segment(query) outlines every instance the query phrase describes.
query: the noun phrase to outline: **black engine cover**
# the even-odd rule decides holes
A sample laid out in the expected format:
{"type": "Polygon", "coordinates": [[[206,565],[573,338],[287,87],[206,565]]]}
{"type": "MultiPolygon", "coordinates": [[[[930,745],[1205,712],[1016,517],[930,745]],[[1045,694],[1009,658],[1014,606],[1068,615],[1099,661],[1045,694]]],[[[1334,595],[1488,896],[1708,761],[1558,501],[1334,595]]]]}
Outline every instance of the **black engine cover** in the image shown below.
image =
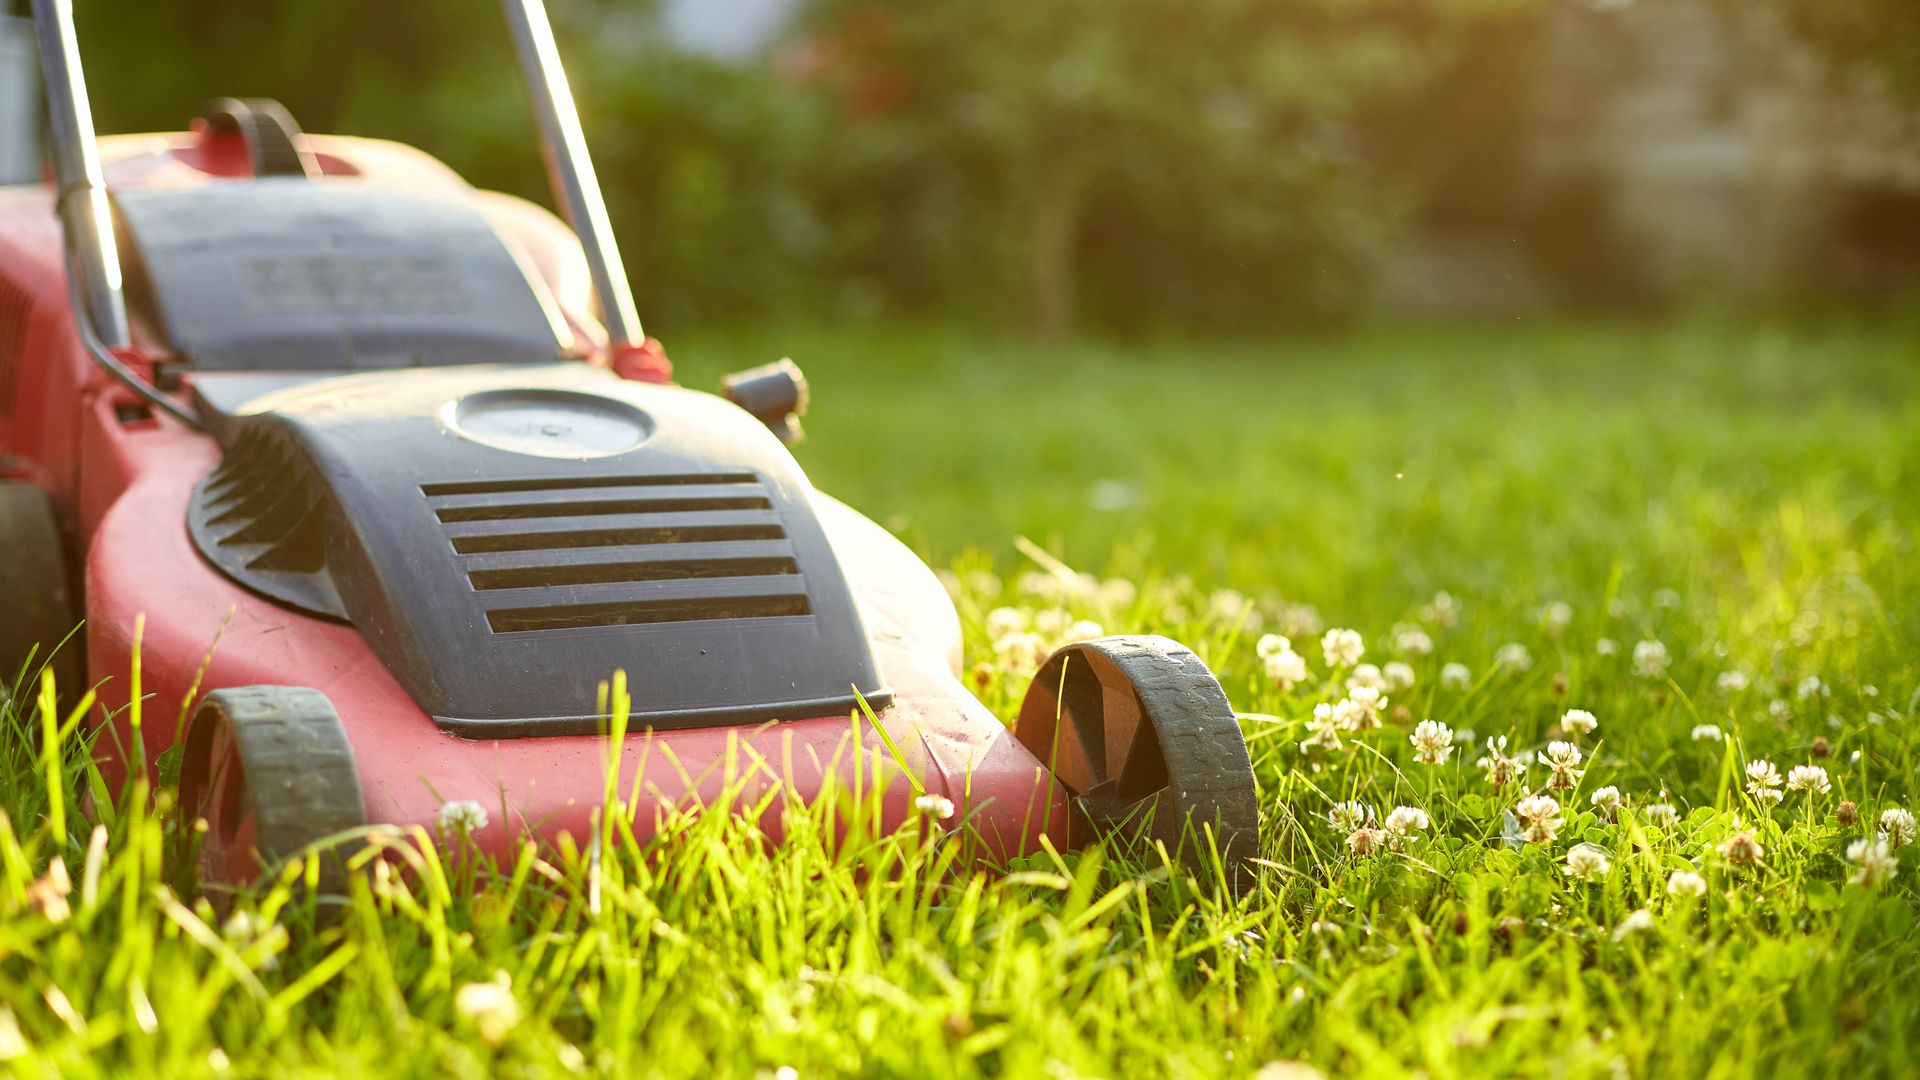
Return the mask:
{"type": "Polygon", "coordinates": [[[722,399],[688,390],[629,382],[581,363],[555,365],[434,369],[303,380],[261,393],[276,380],[235,375],[199,379],[203,415],[212,418],[226,458],[195,490],[188,522],[201,553],[242,584],[291,606],[353,623],[416,700],[449,731],[475,739],[592,732],[598,729],[597,688],[618,668],[628,672],[635,726],[667,728],[825,715],[855,707],[855,689],[877,708],[889,698],[849,587],[810,502],[811,486],[783,446],[758,420],[722,399]]]}
{"type": "Polygon", "coordinates": [[[146,312],[171,349],[203,371],[336,371],[557,360],[570,333],[515,254],[468,200],[392,190],[357,182],[265,178],[181,188],[130,188],[114,196],[128,254],[128,292],[136,310],[146,312]]]}

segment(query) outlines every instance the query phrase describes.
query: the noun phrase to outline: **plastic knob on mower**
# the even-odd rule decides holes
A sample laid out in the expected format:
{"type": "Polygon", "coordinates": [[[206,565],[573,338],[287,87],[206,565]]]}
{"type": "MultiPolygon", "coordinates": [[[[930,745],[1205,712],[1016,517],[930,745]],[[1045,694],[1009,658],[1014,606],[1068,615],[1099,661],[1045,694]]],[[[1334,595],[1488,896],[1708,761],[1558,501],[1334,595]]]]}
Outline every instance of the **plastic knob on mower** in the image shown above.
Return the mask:
{"type": "Polygon", "coordinates": [[[800,419],[808,407],[809,389],[805,376],[791,359],[785,359],[734,373],[725,377],[722,384],[724,396],[762,421],[785,443],[794,444],[804,437],[800,419]]]}

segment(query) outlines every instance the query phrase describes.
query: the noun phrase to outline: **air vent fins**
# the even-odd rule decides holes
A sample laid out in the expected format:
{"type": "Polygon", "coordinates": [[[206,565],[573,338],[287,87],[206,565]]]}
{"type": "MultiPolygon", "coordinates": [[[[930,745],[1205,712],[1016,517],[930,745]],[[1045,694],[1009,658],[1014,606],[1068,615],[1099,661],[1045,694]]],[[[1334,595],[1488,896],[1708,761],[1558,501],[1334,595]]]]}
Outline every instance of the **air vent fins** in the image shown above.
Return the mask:
{"type": "Polygon", "coordinates": [[[430,483],[420,487],[486,610],[488,626],[496,634],[743,619],[806,617],[813,612],[786,532],[759,477],[747,472],[430,483]]]}
{"type": "Polygon", "coordinates": [[[327,573],[328,531],[324,492],[307,458],[276,428],[258,425],[242,432],[216,469],[194,490],[188,522],[201,552],[247,587],[317,614],[345,619],[345,609],[327,573]]]}

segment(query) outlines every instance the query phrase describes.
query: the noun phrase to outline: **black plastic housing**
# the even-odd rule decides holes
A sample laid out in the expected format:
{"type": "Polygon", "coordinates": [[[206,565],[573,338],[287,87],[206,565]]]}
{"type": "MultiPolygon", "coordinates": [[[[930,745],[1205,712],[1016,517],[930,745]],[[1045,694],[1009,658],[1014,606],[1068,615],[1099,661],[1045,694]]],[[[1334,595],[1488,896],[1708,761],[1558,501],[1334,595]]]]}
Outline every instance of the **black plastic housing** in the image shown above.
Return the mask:
{"type": "Polygon", "coordinates": [[[188,522],[201,553],[242,584],[284,603],[353,624],[417,701],[448,731],[479,739],[596,731],[596,688],[618,668],[628,673],[635,727],[669,728],[825,715],[854,708],[857,691],[877,708],[889,698],[850,589],[811,504],[811,487],[781,443],[755,418],[716,396],[627,381],[582,363],[438,369],[302,380],[238,375],[198,378],[200,405],[228,457],[194,492],[188,522]]]}
{"type": "Polygon", "coordinates": [[[170,348],[202,371],[341,371],[554,360],[562,353],[564,323],[487,220],[465,199],[431,197],[369,185],[281,176],[218,181],[187,188],[129,188],[114,195],[127,258],[129,300],[150,320],[170,348]]]}

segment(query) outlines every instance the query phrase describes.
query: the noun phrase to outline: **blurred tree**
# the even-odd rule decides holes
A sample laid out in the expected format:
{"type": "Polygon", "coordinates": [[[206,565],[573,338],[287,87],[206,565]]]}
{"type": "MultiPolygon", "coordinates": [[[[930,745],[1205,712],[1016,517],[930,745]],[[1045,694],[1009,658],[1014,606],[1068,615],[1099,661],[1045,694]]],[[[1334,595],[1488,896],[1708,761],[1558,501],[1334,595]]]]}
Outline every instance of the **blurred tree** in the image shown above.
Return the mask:
{"type": "MultiPolygon", "coordinates": [[[[1382,153],[1383,103],[1412,102],[1489,18],[1539,0],[895,0],[797,0],[793,39],[764,62],[731,63],[676,52],[661,33],[657,0],[549,0],[640,299],[653,327],[694,319],[887,312],[1023,321],[1054,335],[1082,320],[1123,327],[1259,324],[1345,312],[1364,296],[1367,275],[1426,184],[1429,161],[1452,153],[1454,185],[1480,157],[1441,134],[1428,155],[1382,153]]],[[[209,97],[276,96],[309,128],[403,139],[443,158],[477,184],[547,199],[532,126],[503,25],[490,1],[342,0],[328,4],[226,0],[81,0],[76,7],[102,131],[180,129],[209,97]]]]}
{"type": "MultiPolygon", "coordinates": [[[[934,163],[966,184],[958,198],[977,206],[1001,259],[975,270],[1025,284],[1032,323],[1044,335],[1062,334],[1074,321],[1084,254],[1093,242],[1111,258],[1135,260],[1178,275],[1211,265],[1194,300],[1217,303],[1222,290],[1268,308],[1287,306],[1275,289],[1298,285],[1308,307],[1346,290],[1327,279],[1351,270],[1393,194],[1357,155],[1349,122],[1363,103],[1413,86],[1448,44],[1448,25],[1512,5],[1495,0],[988,0],[876,4],[869,0],[814,0],[807,13],[811,35],[795,69],[839,94],[853,137],[896,144],[894,154],[934,163]],[[1264,270],[1259,283],[1233,281],[1235,263],[1264,270]]],[[[943,184],[928,195],[943,202],[957,197],[943,184]]]]}

